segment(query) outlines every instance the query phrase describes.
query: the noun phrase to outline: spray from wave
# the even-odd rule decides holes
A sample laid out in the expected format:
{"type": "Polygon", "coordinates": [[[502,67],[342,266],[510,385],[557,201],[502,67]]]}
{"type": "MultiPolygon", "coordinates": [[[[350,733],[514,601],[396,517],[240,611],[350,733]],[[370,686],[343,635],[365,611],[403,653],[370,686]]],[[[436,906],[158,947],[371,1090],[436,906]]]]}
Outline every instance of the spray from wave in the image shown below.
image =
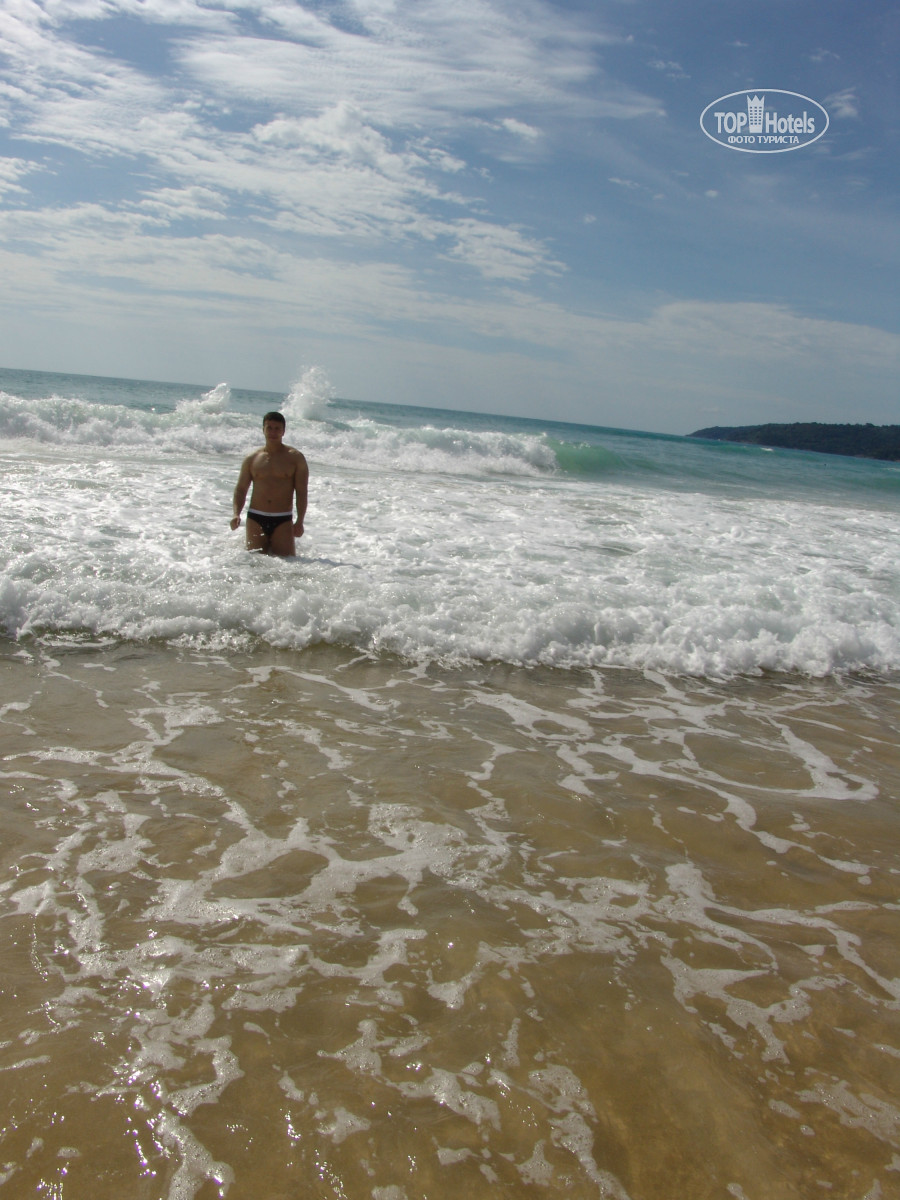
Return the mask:
{"type": "Polygon", "coordinates": [[[198,398],[186,398],[179,401],[176,406],[176,411],[182,413],[204,413],[219,414],[225,412],[229,406],[231,398],[231,388],[227,382],[221,382],[198,398]]]}
{"type": "Polygon", "coordinates": [[[284,406],[284,414],[288,420],[322,420],[326,418],[328,405],[335,397],[335,390],[323,369],[317,366],[313,366],[304,370],[299,380],[292,385],[284,406]]]}

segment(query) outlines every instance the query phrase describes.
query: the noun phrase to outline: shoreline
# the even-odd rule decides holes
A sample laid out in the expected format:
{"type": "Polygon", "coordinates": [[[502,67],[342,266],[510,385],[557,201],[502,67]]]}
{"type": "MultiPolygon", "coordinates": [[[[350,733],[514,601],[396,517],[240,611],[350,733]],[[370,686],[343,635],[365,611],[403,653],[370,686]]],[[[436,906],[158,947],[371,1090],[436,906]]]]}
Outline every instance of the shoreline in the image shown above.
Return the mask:
{"type": "Polygon", "coordinates": [[[305,660],[323,661],[338,671],[367,665],[387,678],[396,675],[442,676],[459,679],[517,677],[540,686],[543,680],[592,687],[598,677],[630,682],[636,687],[649,680],[669,680],[673,686],[724,688],[759,685],[777,686],[870,686],[900,687],[900,670],[880,670],[866,665],[814,674],[797,668],[781,669],[766,666],[720,674],[697,673],[654,666],[641,667],[625,663],[557,664],[537,662],[514,662],[501,658],[460,658],[407,656],[393,649],[356,646],[348,642],[323,640],[303,646],[278,645],[248,630],[228,644],[201,637],[170,639],[83,630],[33,631],[19,635],[0,630],[0,660],[29,656],[36,662],[45,656],[91,653],[129,658],[158,656],[191,657],[222,663],[251,661],[275,670],[288,664],[302,670],[305,660]]]}

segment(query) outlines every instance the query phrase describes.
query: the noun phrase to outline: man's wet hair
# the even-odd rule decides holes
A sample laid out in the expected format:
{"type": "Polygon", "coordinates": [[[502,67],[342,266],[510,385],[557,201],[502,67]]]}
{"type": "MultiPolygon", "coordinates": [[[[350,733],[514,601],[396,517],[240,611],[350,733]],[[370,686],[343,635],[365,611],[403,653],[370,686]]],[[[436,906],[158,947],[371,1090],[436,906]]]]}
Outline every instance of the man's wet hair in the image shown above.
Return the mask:
{"type": "Polygon", "coordinates": [[[280,412],[274,411],[270,411],[265,414],[262,419],[262,425],[264,426],[268,421],[272,420],[279,423],[286,429],[286,421],[284,416],[280,412]]]}

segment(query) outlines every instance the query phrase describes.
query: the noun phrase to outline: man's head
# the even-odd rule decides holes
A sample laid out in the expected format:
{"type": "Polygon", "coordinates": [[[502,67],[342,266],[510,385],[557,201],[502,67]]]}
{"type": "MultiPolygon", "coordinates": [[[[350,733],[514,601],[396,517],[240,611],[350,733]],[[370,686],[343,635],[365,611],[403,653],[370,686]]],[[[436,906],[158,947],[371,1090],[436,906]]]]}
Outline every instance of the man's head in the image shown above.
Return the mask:
{"type": "Polygon", "coordinates": [[[264,430],[269,422],[274,422],[281,425],[282,431],[284,431],[286,427],[286,422],[284,416],[279,412],[275,411],[270,411],[263,416],[262,425],[264,430]]]}

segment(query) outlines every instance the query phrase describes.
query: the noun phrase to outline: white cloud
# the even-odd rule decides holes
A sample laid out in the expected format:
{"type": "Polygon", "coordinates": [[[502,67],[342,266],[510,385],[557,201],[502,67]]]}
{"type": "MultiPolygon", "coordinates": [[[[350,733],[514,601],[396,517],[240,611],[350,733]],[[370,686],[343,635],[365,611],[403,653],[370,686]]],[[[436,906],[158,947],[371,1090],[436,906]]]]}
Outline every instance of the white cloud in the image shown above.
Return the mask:
{"type": "Polygon", "coordinates": [[[423,166],[423,160],[409,154],[403,155],[394,153],[387,138],[365,121],[359,109],[347,101],[343,101],[313,117],[295,118],[282,115],[269,122],[255,126],[251,135],[260,143],[293,150],[313,160],[325,155],[334,160],[373,169],[386,176],[402,178],[413,168],[423,166]]]}
{"type": "Polygon", "coordinates": [[[832,94],[827,97],[825,102],[826,108],[831,117],[850,119],[856,119],[860,116],[859,107],[859,101],[854,88],[848,88],[832,94]]]}
{"type": "MultiPolygon", "coordinates": [[[[21,143],[63,146],[93,158],[128,162],[134,191],[122,203],[158,220],[236,218],[257,228],[317,237],[429,242],[447,259],[468,264],[487,279],[521,280],[536,272],[560,269],[540,241],[499,220],[453,213],[480,201],[473,185],[479,177],[445,142],[454,127],[478,132],[485,113],[499,113],[496,127],[533,146],[541,136],[534,124],[502,112],[512,107],[584,114],[598,110],[581,86],[599,75],[593,55],[604,36],[537,3],[467,0],[450,8],[434,0],[395,5],[359,0],[349,8],[357,29],[341,28],[309,8],[273,0],[235,0],[219,9],[182,0],[49,0],[43,8],[26,0],[7,10],[8,39],[24,88],[6,95],[6,115],[21,143]],[[73,18],[100,21],[115,14],[178,27],[171,45],[180,74],[163,79],[58,33],[57,26],[73,18]],[[274,112],[248,129],[227,116],[248,102],[274,112]],[[269,38],[238,32],[237,16],[250,13],[277,35],[269,38]],[[451,174],[466,180],[466,193],[448,192],[438,181],[451,174]]],[[[617,93],[603,103],[626,116],[651,105],[632,93],[617,93]]]]}
{"type": "Polygon", "coordinates": [[[501,121],[501,126],[509,132],[527,141],[531,142],[535,141],[541,137],[541,131],[534,127],[525,123],[512,118],[506,118],[501,121]]]}
{"type": "Polygon", "coordinates": [[[14,193],[25,195],[27,190],[20,185],[19,180],[34,170],[38,169],[35,164],[23,159],[18,158],[0,157],[0,195],[14,193]]]}
{"type": "Polygon", "coordinates": [[[167,224],[182,220],[225,220],[226,199],[222,194],[206,187],[192,186],[181,188],[160,188],[136,204],[138,211],[150,214],[167,224]]]}
{"type": "Polygon", "coordinates": [[[795,313],[786,306],[768,303],[713,303],[682,301],[662,306],[654,312],[646,327],[654,343],[681,355],[713,357],[731,362],[738,360],[787,361],[828,364],[855,362],[880,369],[900,369],[900,335],[872,327],[810,317],[795,313]]]}
{"type": "MultiPolygon", "coordinates": [[[[42,0],[41,5],[27,0],[19,0],[20,4],[28,3],[30,9],[38,11],[51,23],[56,25],[75,20],[101,20],[118,16],[131,16],[153,24],[194,27],[201,29],[228,29],[236,25],[234,11],[239,7],[224,0],[218,5],[201,3],[196,0],[42,0]]],[[[258,6],[249,0],[241,8],[251,11],[258,6]]]]}
{"type": "MultiPolygon", "coordinates": [[[[178,49],[182,65],[195,82],[216,92],[309,113],[340,100],[352,100],[376,123],[389,127],[447,129],[464,117],[482,117],[487,113],[513,109],[529,111],[535,105],[585,117],[599,110],[582,86],[600,75],[594,53],[603,40],[596,30],[587,31],[541,4],[530,5],[526,20],[520,6],[472,0],[452,5],[425,0],[415,6],[403,5],[389,18],[379,6],[355,6],[363,28],[355,33],[321,21],[299,41],[233,36],[183,41],[178,49]]],[[[624,114],[654,108],[654,103],[634,93],[611,88],[606,104],[624,114]]]]}
{"type": "Polygon", "coordinates": [[[691,78],[679,63],[674,61],[658,60],[651,60],[648,65],[654,70],[663,73],[669,78],[675,80],[681,80],[691,78]]]}
{"type": "Polygon", "coordinates": [[[824,48],[819,48],[810,53],[809,57],[812,62],[819,64],[830,60],[839,62],[840,56],[832,51],[824,48]]]}
{"type": "MultiPolygon", "coordinates": [[[[521,289],[465,299],[437,288],[412,269],[388,262],[345,261],[277,250],[262,239],[221,233],[178,237],[155,230],[161,211],[113,211],[93,204],[62,210],[0,213],[0,240],[12,247],[36,243],[43,248],[38,260],[21,250],[5,252],[5,278],[18,280],[18,296],[34,277],[35,294],[62,296],[76,287],[84,309],[118,303],[122,286],[131,286],[142,298],[134,313],[139,322],[142,305],[165,312],[175,299],[203,294],[237,318],[251,300],[260,324],[300,323],[323,332],[367,335],[370,330],[395,325],[418,328],[425,342],[447,334],[519,344],[523,353],[550,351],[597,365],[602,358],[619,377],[638,374],[652,364],[667,364],[666,371],[703,368],[744,373],[765,368],[896,373],[900,368],[900,335],[869,326],[809,317],[778,304],[681,301],[656,306],[637,318],[612,318],[541,299],[521,289]]],[[[480,261],[486,275],[518,281],[526,279],[544,252],[518,231],[487,226],[470,219],[443,230],[444,243],[458,239],[448,254],[480,261]]],[[[170,195],[164,219],[216,201],[203,189],[170,195]]]]}
{"type": "Polygon", "coordinates": [[[487,278],[517,281],[525,281],[538,271],[558,272],[564,269],[562,263],[552,262],[539,242],[526,236],[519,230],[467,218],[452,223],[447,228],[455,243],[449,254],[477,269],[487,278]]]}

